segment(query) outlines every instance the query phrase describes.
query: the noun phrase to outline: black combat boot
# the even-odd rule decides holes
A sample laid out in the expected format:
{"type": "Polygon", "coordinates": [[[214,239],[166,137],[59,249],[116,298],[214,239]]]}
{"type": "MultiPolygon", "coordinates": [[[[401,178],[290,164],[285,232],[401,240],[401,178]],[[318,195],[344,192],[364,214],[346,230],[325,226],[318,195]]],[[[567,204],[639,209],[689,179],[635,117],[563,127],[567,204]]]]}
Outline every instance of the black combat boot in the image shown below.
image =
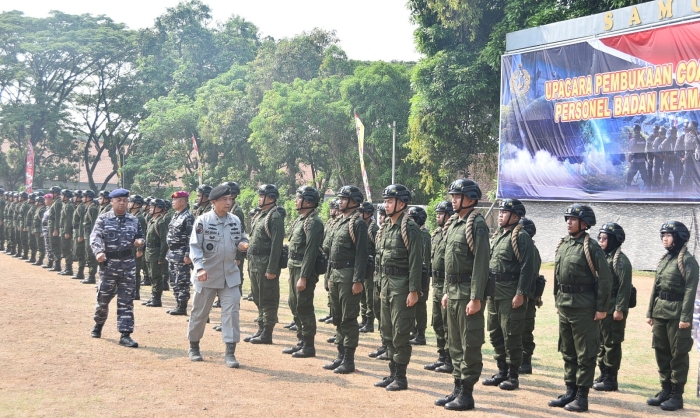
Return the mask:
{"type": "Polygon", "coordinates": [[[394,381],[386,387],[386,391],[400,391],[408,389],[407,376],[406,378],[407,364],[396,364],[396,373],[394,381]]]}
{"type": "Polygon", "coordinates": [[[23,254],[21,258],[23,260],[28,260],[29,258],[29,248],[25,247],[23,253],[23,254]]]}
{"type": "Polygon", "coordinates": [[[335,334],[331,337],[330,337],[326,340],[328,343],[335,344],[336,342],[336,336],[335,334]]]}
{"type": "Polygon", "coordinates": [[[306,358],[315,357],[316,355],[314,344],[314,336],[304,337],[303,345],[300,350],[293,353],[291,357],[298,358],[306,358]]]}
{"type": "Polygon", "coordinates": [[[359,331],[362,333],[373,333],[374,331],[374,317],[370,315],[371,316],[367,316],[367,319],[365,323],[360,329],[359,331]]]}
{"type": "Polygon", "coordinates": [[[53,267],[54,261],[50,259],[49,259],[45,265],[41,265],[42,268],[48,269],[52,269],[53,267]]]}
{"type": "Polygon", "coordinates": [[[523,360],[522,364],[518,370],[519,374],[532,374],[532,366],[531,362],[532,358],[530,355],[523,354],[523,360]]]}
{"type": "Polygon", "coordinates": [[[333,322],[333,318],[331,315],[329,318],[325,320],[325,323],[328,324],[332,324],[333,322]]]}
{"type": "Polygon", "coordinates": [[[40,266],[42,266],[44,261],[44,254],[40,254],[39,258],[37,260],[33,265],[40,266]]]}
{"type": "Polygon", "coordinates": [[[95,323],[95,324],[91,332],[91,337],[94,338],[101,338],[101,334],[104,324],[95,323]]]}
{"type": "Polygon", "coordinates": [[[62,271],[61,264],[61,260],[60,258],[56,258],[54,261],[54,265],[53,266],[49,271],[59,272],[62,271]]]}
{"type": "Polygon", "coordinates": [[[299,331],[298,330],[296,323],[293,323],[288,329],[293,332],[299,331]]]}
{"type": "Polygon", "coordinates": [[[483,385],[490,386],[498,386],[502,382],[507,379],[508,375],[508,367],[506,361],[498,361],[497,364],[498,369],[498,373],[494,374],[490,379],[484,379],[482,382],[483,385]]]}
{"type": "Polygon", "coordinates": [[[342,362],[338,367],[334,369],[334,373],[339,374],[346,374],[353,373],[355,370],[354,355],[357,347],[345,347],[345,350],[342,362]]]}
{"type": "Polygon", "coordinates": [[[564,407],[567,411],[578,412],[583,412],[588,411],[588,399],[589,387],[578,387],[575,399],[564,407]]]}
{"type": "Polygon", "coordinates": [[[236,343],[226,343],[225,362],[226,366],[230,368],[239,368],[240,365],[235,356],[236,343]]]}
{"type": "MultiPolygon", "coordinates": [[[[600,383],[604,381],[606,377],[608,369],[607,368],[604,364],[599,364],[598,366],[600,373],[600,374],[594,381],[594,383],[600,383]]],[[[594,384],[594,388],[595,390],[595,386],[594,384]]]]}
{"type": "Polygon", "coordinates": [[[661,409],[667,411],[675,411],[683,408],[683,401],[684,385],[671,384],[671,391],[668,399],[660,404],[661,409]]]}
{"type": "Polygon", "coordinates": [[[442,406],[444,407],[447,403],[452,402],[455,398],[459,396],[462,389],[462,379],[454,379],[454,385],[453,392],[443,397],[437,399],[434,403],[437,406],[442,406]]]}
{"type": "Polygon", "coordinates": [[[647,404],[651,406],[660,406],[664,402],[669,399],[671,392],[671,382],[662,382],[662,390],[655,395],[655,397],[647,399],[647,404]]]}
{"type": "Polygon", "coordinates": [[[186,316],[188,315],[187,310],[187,301],[177,301],[177,305],[176,309],[173,309],[166,312],[169,314],[175,316],[186,316]]]}
{"type": "Polygon", "coordinates": [[[338,353],[337,357],[330,363],[326,364],[322,367],[326,370],[334,370],[338,367],[339,367],[343,360],[345,351],[345,347],[341,345],[337,345],[337,349],[338,353]]]}
{"type": "Polygon", "coordinates": [[[571,383],[566,383],[567,390],[565,394],[558,396],[558,398],[554,400],[550,400],[547,404],[551,407],[564,407],[575,399],[577,394],[578,388],[575,384],[571,383]]]}
{"type": "Polygon", "coordinates": [[[189,359],[194,362],[199,361],[203,361],[203,358],[200,352],[200,345],[199,341],[193,342],[195,341],[190,341],[190,347],[188,351],[189,359]]]}
{"type": "Polygon", "coordinates": [[[146,275],[145,274],[142,283],[143,286],[151,286],[152,284],[150,278],[150,276],[146,275]]]}
{"type": "Polygon", "coordinates": [[[71,278],[78,280],[82,280],[85,279],[84,270],[85,270],[85,266],[79,264],[77,273],[71,278]]]}
{"type": "Polygon", "coordinates": [[[374,386],[377,387],[385,388],[389,386],[389,385],[393,383],[396,377],[397,368],[396,365],[392,359],[389,363],[389,369],[390,373],[389,376],[384,378],[380,381],[374,383],[374,386]]]}
{"type": "Polygon", "coordinates": [[[36,263],[36,251],[32,251],[31,254],[30,258],[27,261],[27,262],[32,264],[36,263]]]}
{"type": "Polygon", "coordinates": [[[284,348],[282,351],[283,354],[290,354],[290,355],[302,349],[304,343],[304,339],[299,339],[301,340],[298,340],[297,344],[293,346],[284,348]]]}
{"type": "Polygon", "coordinates": [[[362,319],[360,323],[358,323],[358,327],[361,328],[365,326],[367,322],[367,316],[363,314],[361,317],[362,319]]]}
{"type": "Polygon", "coordinates": [[[390,361],[391,360],[388,355],[388,351],[385,351],[376,357],[377,361],[378,360],[390,361]]]}
{"type": "Polygon", "coordinates": [[[507,379],[503,381],[499,384],[499,388],[503,390],[514,390],[519,388],[519,378],[518,371],[519,367],[512,365],[509,365],[509,370],[508,374],[507,379]]]}
{"type": "Polygon", "coordinates": [[[148,301],[145,303],[141,303],[144,305],[148,307],[162,307],[161,293],[157,293],[159,294],[152,294],[152,298],[148,301]]]}
{"type": "Polygon", "coordinates": [[[294,324],[295,326],[295,321],[291,321],[290,323],[284,326],[283,327],[283,328],[288,329],[290,329],[294,324]]]}
{"type": "Polygon", "coordinates": [[[96,279],[95,274],[91,273],[90,273],[87,279],[81,281],[81,283],[86,284],[96,284],[96,279]]]}
{"type": "Polygon", "coordinates": [[[435,369],[435,372],[443,373],[447,373],[451,374],[453,372],[454,368],[451,358],[450,354],[449,349],[445,349],[445,356],[444,365],[440,366],[435,369]]]}
{"type": "Polygon", "coordinates": [[[443,349],[438,349],[438,358],[435,362],[424,365],[424,369],[433,371],[439,367],[445,364],[445,350],[443,349]]]}
{"type": "Polygon", "coordinates": [[[69,277],[74,275],[73,269],[73,265],[72,261],[68,262],[70,261],[66,260],[65,269],[61,272],[59,272],[59,275],[68,276],[70,276],[69,277]]]}
{"type": "Polygon", "coordinates": [[[264,324],[262,333],[259,336],[251,339],[249,343],[256,344],[264,344],[269,345],[273,344],[272,336],[274,327],[274,324],[270,325],[271,324],[264,324]]]}
{"type": "MultiPolygon", "coordinates": [[[[140,287],[135,287],[134,291],[134,295],[133,300],[135,301],[139,301],[140,299],[140,287]]],[[[82,280],[81,283],[85,283],[85,280],[82,280]]]]}
{"type": "Polygon", "coordinates": [[[244,338],[244,342],[250,342],[253,338],[257,338],[258,337],[262,334],[263,330],[263,327],[262,322],[258,322],[258,330],[254,333],[244,338]]]}
{"type": "Polygon", "coordinates": [[[387,350],[387,349],[386,345],[382,345],[375,351],[369,353],[368,356],[372,358],[376,358],[381,355],[385,353],[387,350]]]}
{"type": "Polygon", "coordinates": [[[459,411],[470,410],[474,408],[473,389],[473,384],[468,383],[464,380],[462,380],[462,387],[460,392],[458,396],[452,401],[444,405],[445,409],[459,411]]]}
{"type": "Polygon", "coordinates": [[[122,332],[120,338],[119,345],[126,346],[124,347],[136,348],[138,347],[138,343],[133,340],[130,336],[131,332],[122,332]]]}
{"type": "Polygon", "coordinates": [[[618,391],[618,380],[617,382],[618,371],[610,368],[606,368],[606,374],[603,381],[599,382],[593,384],[593,389],[600,391],[606,391],[604,392],[613,391],[618,391]]]}
{"type": "Polygon", "coordinates": [[[170,291],[169,282],[169,280],[168,279],[164,279],[163,282],[163,291],[170,291]]]}
{"type": "Polygon", "coordinates": [[[426,345],[427,342],[425,336],[425,330],[417,330],[415,334],[415,337],[409,341],[410,344],[415,345],[426,345]]]}
{"type": "Polygon", "coordinates": [[[217,298],[214,303],[213,302],[212,308],[221,308],[221,305],[219,297],[217,295],[217,298]]]}
{"type": "Polygon", "coordinates": [[[329,317],[331,317],[330,313],[326,316],[318,318],[318,322],[322,323],[326,323],[325,322],[329,317]]]}

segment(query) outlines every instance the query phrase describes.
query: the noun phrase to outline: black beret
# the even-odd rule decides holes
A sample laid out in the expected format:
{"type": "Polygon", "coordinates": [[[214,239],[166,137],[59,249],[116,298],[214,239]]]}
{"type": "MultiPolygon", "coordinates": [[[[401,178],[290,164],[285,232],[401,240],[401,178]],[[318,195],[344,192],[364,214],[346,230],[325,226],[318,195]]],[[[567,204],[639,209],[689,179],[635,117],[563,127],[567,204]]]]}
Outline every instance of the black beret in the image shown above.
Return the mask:
{"type": "Polygon", "coordinates": [[[212,190],[209,194],[209,200],[215,200],[219,198],[224,196],[231,195],[231,191],[229,186],[227,185],[220,185],[212,189],[212,190]]]}

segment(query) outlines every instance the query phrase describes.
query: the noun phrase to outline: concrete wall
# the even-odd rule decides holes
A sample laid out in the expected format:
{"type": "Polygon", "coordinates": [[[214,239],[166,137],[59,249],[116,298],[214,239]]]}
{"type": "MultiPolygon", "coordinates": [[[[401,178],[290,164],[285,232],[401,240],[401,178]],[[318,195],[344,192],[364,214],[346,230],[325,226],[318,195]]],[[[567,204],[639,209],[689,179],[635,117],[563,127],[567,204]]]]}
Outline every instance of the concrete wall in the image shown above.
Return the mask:
{"type": "MultiPolygon", "coordinates": [[[[698,205],[653,203],[645,204],[610,203],[589,203],[596,215],[597,224],[589,231],[592,237],[597,237],[599,228],[606,222],[616,222],[624,228],[626,235],[626,240],[621,249],[628,256],[635,270],[654,270],[664,251],[660,241],[659,230],[664,222],[672,220],[683,222],[692,233],[688,245],[689,251],[695,254],[698,246],[698,205]]],[[[573,203],[567,202],[541,202],[529,201],[524,203],[527,210],[527,216],[536,223],[537,233],[534,239],[544,262],[553,262],[555,249],[561,237],[567,235],[564,217],[565,209],[573,203]]]]}

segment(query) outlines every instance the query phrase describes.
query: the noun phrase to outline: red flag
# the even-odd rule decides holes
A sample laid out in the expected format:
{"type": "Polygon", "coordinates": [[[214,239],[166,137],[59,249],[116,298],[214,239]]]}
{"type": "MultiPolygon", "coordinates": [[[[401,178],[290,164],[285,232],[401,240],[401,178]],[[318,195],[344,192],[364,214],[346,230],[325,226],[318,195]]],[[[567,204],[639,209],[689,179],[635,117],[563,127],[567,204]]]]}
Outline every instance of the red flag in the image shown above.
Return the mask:
{"type": "Polygon", "coordinates": [[[27,193],[32,193],[33,186],[34,168],[34,160],[35,158],[34,149],[30,139],[28,141],[26,162],[25,185],[25,189],[27,193]]]}

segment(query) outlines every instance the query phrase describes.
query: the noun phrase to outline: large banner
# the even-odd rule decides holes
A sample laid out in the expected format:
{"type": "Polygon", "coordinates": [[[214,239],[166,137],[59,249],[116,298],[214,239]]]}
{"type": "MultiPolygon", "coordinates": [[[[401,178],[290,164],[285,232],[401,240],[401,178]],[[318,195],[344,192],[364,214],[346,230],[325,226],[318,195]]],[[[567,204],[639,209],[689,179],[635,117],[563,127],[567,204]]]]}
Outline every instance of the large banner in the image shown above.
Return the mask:
{"type": "Polygon", "coordinates": [[[525,199],[621,201],[694,201],[700,199],[700,143],[697,126],[700,116],[700,20],[688,23],[674,25],[502,57],[500,144],[498,196],[525,199]]]}
{"type": "Polygon", "coordinates": [[[25,191],[32,194],[33,188],[33,180],[35,169],[34,162],[35,158],[35,154],[33,146],[30,139],[28,139],[27,152],[26,162],[25,179],[25,191]]]}

